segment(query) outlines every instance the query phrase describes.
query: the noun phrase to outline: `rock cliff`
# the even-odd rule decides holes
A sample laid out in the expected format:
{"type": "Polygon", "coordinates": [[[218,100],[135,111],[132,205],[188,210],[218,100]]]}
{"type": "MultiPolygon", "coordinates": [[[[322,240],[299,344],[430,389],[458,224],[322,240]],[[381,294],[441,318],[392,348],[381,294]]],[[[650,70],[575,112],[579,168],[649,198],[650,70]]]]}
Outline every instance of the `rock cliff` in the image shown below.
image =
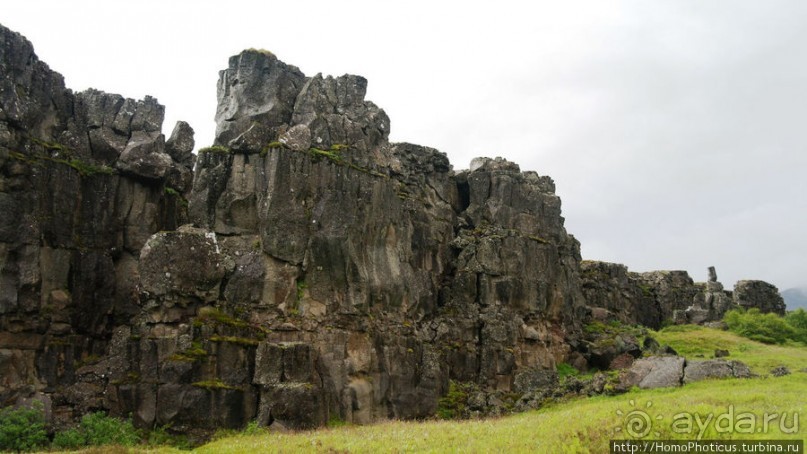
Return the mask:
{"type": "Polygon", "coordinates": [[[154,99],[134,100],[93,90],[75,93],[65,88],[62,77],[36,58],[31,44],[20,35],[0,26],[0,378],[0,401],[7,404],[24,395],[36,395],[59,412],[70,412],[72,408],[102,407],[107,405],[103,394],[110,381],[84,366],[108,354],[112,332],[142,311],[138,302],[137,263],[141,248],[154,232],[173,229],[187,221],[184,195],[191,191],[193,132],[184,124],[167,143],[160,131],[165,109],[154,99]]]}
{"type": "MultiPolygon", "coordinates": [[[[584,369],[590,355],[581,331],[589,317],[610,317],[654,327],[696,303],[722,299],[722,286],[694,284],[685,272],[629,273],[625,266],[581,261],[578,242],[566,232],[553,181],[503,159],[477,158],[466,171],[454,172],[445,154],[429,147],[388,141],[390,122],[383,110],[365,98],[367,81],[360,76],[310,77],[266,51],[248,50],[231,58],[218,81],[215,143],[194,153],[193,129],[179,121],[167,141],[162,133],[164,108],[154,99],[133,100],[95,90],[75,93],[65,88],[62,77],[37,58],[29,41],[0,25],[0,379],[0,403],[7,405],[32,399],[42,400],[54,424],[65,424],[91,409],[132,416],[138,426],[170,425],[177,430],[241,426],[250,420],[296,428],[313,427],[335,420],[363,423],[386,418],[418,418],[433,415],[452,381],[473,387],[474,408],[492,412],[555,382],[557,363],[568,362],[584,369]]],[[[738,301],[757,301],[769,291],[752,284],[738,301]]]]}
{"type": "Polygon", "coordinates": [[[214,146],[200,150],[194,173],[193,132],[180,122],[167,142],[161,132],[164,108],[152,98],[137,101],[93,90],[76,94],[64,88],[62,77],[37,60],[29,41],[4,28],[0,126],[2,231],[1,397],[6,404],[32,396],[44,401],[58,423],[95,408],[132,416],[140,426],[172,424],[176,428],[239,426],[252,419],[292,427],[311,427],[336,419],[361,423],[383,418],[412,418],[433,415],[451,380],[473,383],[491,397],[528,391],[573,355],[586,311],[578,277],[579,245],[565,230],[552,180],[498,158],[475,160],[470,171],[454,172],[445,155],[428,147],[387,141],[391,123],[383,110],[365,99],[367,81],[359,76],[309,77],[265,51],[249,50],[231,58],[218,83],[217,135],[214,146]]]}

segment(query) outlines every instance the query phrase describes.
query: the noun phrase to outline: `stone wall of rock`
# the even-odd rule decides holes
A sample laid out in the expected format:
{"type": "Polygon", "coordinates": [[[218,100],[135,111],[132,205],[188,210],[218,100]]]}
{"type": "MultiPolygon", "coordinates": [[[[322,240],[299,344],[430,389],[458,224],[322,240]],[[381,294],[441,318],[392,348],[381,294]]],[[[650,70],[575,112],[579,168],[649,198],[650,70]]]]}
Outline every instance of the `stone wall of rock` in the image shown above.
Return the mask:
{"type": "Polygon", "coordinates": [[[183,195],[189,192],[192,179],[192,131],[183,125],[167,143],[160,132],[164,109],[153,97],[138,101],[93,90],[75,93],[65,88],[62,77],[36,58],[30,41],[0,25],[0,243],[0,403],[7,404],[32,395],[46,401],[56,414],[72,415],[72,409],[105,408],[106,403],[96,398],[109,387],[105,380],[95,380],[87,367],[106,354],[113,331],[138,313],[137,260],[145,241],[156,231],[175,228],[187,219],[183,195]]]}
{"type": "Polygon", "coordinates": [[[189,211],[196,228],[154,235],[142,250],[140,263],[142,318],[136,326],[140,349],[158,352],[155,357],[127,356],[141,382],[129,384],[119,412],[135,409],[141,424],[239,425],[255,417],[262,423],[298,427],[312,427],[334,418],[361,423],[383,418],[412,418],[433,415],[450,379],[474,383],[494,393],[526,392],[535,381],[571,355],[584,312],[578,279],[579,245],[564,229],[553,181],[498,158],[476,160],[471,171],[454,174],[444,153],[420,145],[388,143],[389,121],[383,111],[364,98],[366,80],[357,76],[308,78],[267,52],[247,51],[233,58],[220,76],[217,147],[200,150],[189,211]],[[142,370],[169,364],[172,372],[145,382],[142,370]],[[169,403],[178,416],[153,413],[169,403]],[[210,421],[206,414],[229,415],[227,421],[210,421]]]}
{"type": "Polygon", "coordinates": [[[388,142],[390,122],[383,110],[364,99],[367,81],[359,76],[309,77],[267,52],[250,50],[234,57],[219,77],[216,144],[199,151],[194,173],[192,128],[178,123],[169,141],[160,133],[164,109],[153,98],[137,101],[93,90],[76,94],[64,88],[61,77],[35,58],[30,42],[4,28],[0,120],[1,214],[0,368],[4,380],[0,391],[3,405],[33,396],[44,401],[55,422],[65,423],[87,411],[101,409],[133,417],[138,426],[171,425],[177,430],[240,426],[251,420],[291,427],[313,427],[334,419],[363,423],[385,418],[412,418],[432,415],[450,380],[472,383],[488,395],[524,393],[542,384],[575,349],[585,311],[579,280],[579,244],[565,230],[552,180],[498,158],[475,160],[471,171],[454,173],[444,153],[419,145],[388,142]]]}
{"type": "Polygon", "coordinates": [[[676,311],[683,311],[692,305],[693,300],[701,291],[701,287],[693,281],[685,271],[655,271],[642,273],[630,272],[625,265],[587,260],[582,262],[581,268],[582,286],[587,305],[593,309],[593,315],[601,319],[614,318],[629,324],[638,324],[657,329],[664,324],[673,321],[676,311]]]}
{"type": "MultiPolygon", "coordinates": [[[[388,141],[390,122],[383,110],[365,98],[367,81],[360,76],[310,77],[266,51],[249,50],[231,58],[218,83],[215,144],[194,153],[193,129],[180,121],[167,141],[161,131],[165,109],[154,99],[133,100],[95,90],[75,93],[65,88],[62,77],[38,60],[29,41],[0,25],[0,405],[40,399],[55,424],[67,424],[88,411],[101,410],[132,418],[141,427],[165,426],[184,431],[242,426],[248,421],[297,428],[316,427],[332,419],[360,423],[389,418],[421,418],[434,414],[452,379],[475,390],[473,408],[483,412],[537,396],[556,382],[556,365],[563,361],[585,369],[594,357],[610,365],[581,333],[591,316],[656,327],[695,306],[713,312],[729,297],[718,283],[697,284],[684,272],[631,273],[622,265],[581,261],[579,244],[565,229],[553,181],[503,159],[477,158],[467,171],[454,172],[445,154],[429,147],[388,141]]],[[[753,283],[735,290],[737,302],[779,309],[769,288],[753,283]]],[[[627,341],[622,349],[638,355],[639,349],[627,341]]]]}

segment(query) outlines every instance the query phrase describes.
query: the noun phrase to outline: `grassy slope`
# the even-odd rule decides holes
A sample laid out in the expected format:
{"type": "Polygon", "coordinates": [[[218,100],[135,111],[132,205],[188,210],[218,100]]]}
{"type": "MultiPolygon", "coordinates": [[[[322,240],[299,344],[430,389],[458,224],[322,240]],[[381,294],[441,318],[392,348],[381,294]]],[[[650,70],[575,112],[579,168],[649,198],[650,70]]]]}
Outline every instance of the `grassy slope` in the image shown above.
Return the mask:
{"type": "Polygon", "coordinates": [[[785,365],[795,372],[801,369],[807,368],[807,348],[800,344],[790,344],[783,346],[762,344],[737,335],[728,331],[722,331],[690,325],[669,327],[657,333],[650,333],[661,343],[670,345],[681,355],[691,360],[702,360],[696,355],[702,355],[706,358],[712,358],[715,349],[727,349],[731,353],[728,358],[743,361],[751,368],[752,372],[762,375],[766,374],[776,366],[785,365]]]}
{"type": "MultiPolygon", "coordinates": [[[[668,439],[695,439],[698,434],[697,425],[688,434],[681,425],[677,431],[671,426],[674,420],[682,422],[681,413],[697,414],[704,418],[711,412],[716,416],[727,413],[731,404],[736,415],[748,412],[757,414],[757,428],[761,429],[763,413],[787,413],[785,430],[794,426],[793,412],[804,413],[807,391],[807,373],[797,371],[807,367],[807,348],[799,346],[770,346],[754,342],[726,332],[702,328],[684,328],[676,327],[653,334],[660,342],[669,344],[679,352],[690,357],[701,353],[709,359],[716,347],[730,350],[731,358],[745,361],[757,374],[764,374],[772,367],[785,364],[795,373],[779,378],[738,379],[700,382],[677,388],[636,391],[617,396],[603,396],[557,404],[540,410],[498,419],[466,421],[389,422],[368,426],[353,426],[298,433],[268,433],[264,435],[238,436],[218,440],[198,449],[202,453],[253,452],[492,452],[498,451],[521,452],[608,452],[608,439],[625,437],[625,415],[634,410],[643,410],[654,420],[649,438],[668,439]]],[[[778,427],[779,417],[767,431],[750,434],[732,433],[717,433],[713,422],[702,434],[703,439],[807,439],[807,428],[800,424],[796,433],[782,433],[778,427]]]]}

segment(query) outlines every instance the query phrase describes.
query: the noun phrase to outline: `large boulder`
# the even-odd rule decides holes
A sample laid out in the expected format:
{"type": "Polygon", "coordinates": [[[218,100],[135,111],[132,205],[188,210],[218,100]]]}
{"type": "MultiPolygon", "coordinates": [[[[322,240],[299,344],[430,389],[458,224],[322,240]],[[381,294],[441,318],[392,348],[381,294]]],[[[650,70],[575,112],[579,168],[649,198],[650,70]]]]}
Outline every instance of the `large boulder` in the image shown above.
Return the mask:
{"type": "Polygon", "coordinates": [[[232,148],[244,150],[260,151],[263,146],[277,139],[282,126],[290,124],[296,100],[306,80],[305,76],[297,67],[285,64],[269,51],[250,49],[230,58],[228,68],[220,72],[217,91],[218,105],[215,117],[217,126],[216,135],[216,143],[232,148]]]}
{"type": "Polygon", "coordinates": [[[714,359],[715,360],[697,361],[688,361],[684,373],[684,382],[688,383],[701,380],[715,378],[748,378],[752,376],[751,372],[747,365],[739,361],[732,360],[714,359]]]}
{"type": "Polygon", "coordinates": [[[140,254],[139,271],[141,289],[151,297],[167,296],[172,294],[197,297],[207,301],[215,301],[219,295],[219,286],[227,271],[233,267],[232,259],[221,253],[215,233],[207,232],[203,230],[186,227],[174,232],[163,232],[155,234],[147,241],[140,254]]]}
{"type": "Polygon", "coordinates": [[[733,297],[734,303],[739,306],[746,309],[757,308],[763,313],[774,313],[780,315],[784,315],[786,310],[786,306],[783,299],[778,290],[775,286],[766,282],[758,280],[742,280],[737,282],[734,288],[733,297]]]}
{"type": "Polygon", "coordinates": [[[655,356],[636,360],[633,364],[631,368],[621,374],[619,387],[623,389],[628,389],[634,386],[644,389],[648,389],[664,387],[674,387],[681,386],[684,373],[685,358],[674,356],[655,356]]]}

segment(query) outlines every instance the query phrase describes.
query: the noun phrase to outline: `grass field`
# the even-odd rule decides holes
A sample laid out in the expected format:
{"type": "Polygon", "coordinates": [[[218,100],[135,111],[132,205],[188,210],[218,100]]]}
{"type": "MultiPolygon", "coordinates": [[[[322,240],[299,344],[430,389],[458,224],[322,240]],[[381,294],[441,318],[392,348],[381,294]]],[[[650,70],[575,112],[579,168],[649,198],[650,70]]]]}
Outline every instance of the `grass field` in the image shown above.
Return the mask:
{"type": "Polygon", "coordinates": [[[745,361],[760,378],[703,381],[682,387],[651,390],[635,390],[623,395],[576,399],[546,407],[540,410],[496,419],[462,421],[386,422],[368,426],[350,426],[295,433],[270,433],[251,435],[238,435],[214,441],[197,449],[201,453],[296,452],[498,452],[597,453],[608,452],[608,440],[632,438],[627,431],[638,435],[647,434],[644,439],[806,439],[807,431],[796,416],[804,413],[807,400],[807,373],[799,371],[807,367],[807,348],[800,345],[772,346],[751,341],[728,332],[698,327],[672,327],[652,334],[659,342],[669,344],[681,354],[694,359],[697,354],[709,359],[716,348],[729,349],[730,358],[745,361]],[[764,376],[771,367],[787,365],[794,374],[778,378],[764,376]],[[638,421],[646,424],[637,426],[628,423],[638,421]]]}

